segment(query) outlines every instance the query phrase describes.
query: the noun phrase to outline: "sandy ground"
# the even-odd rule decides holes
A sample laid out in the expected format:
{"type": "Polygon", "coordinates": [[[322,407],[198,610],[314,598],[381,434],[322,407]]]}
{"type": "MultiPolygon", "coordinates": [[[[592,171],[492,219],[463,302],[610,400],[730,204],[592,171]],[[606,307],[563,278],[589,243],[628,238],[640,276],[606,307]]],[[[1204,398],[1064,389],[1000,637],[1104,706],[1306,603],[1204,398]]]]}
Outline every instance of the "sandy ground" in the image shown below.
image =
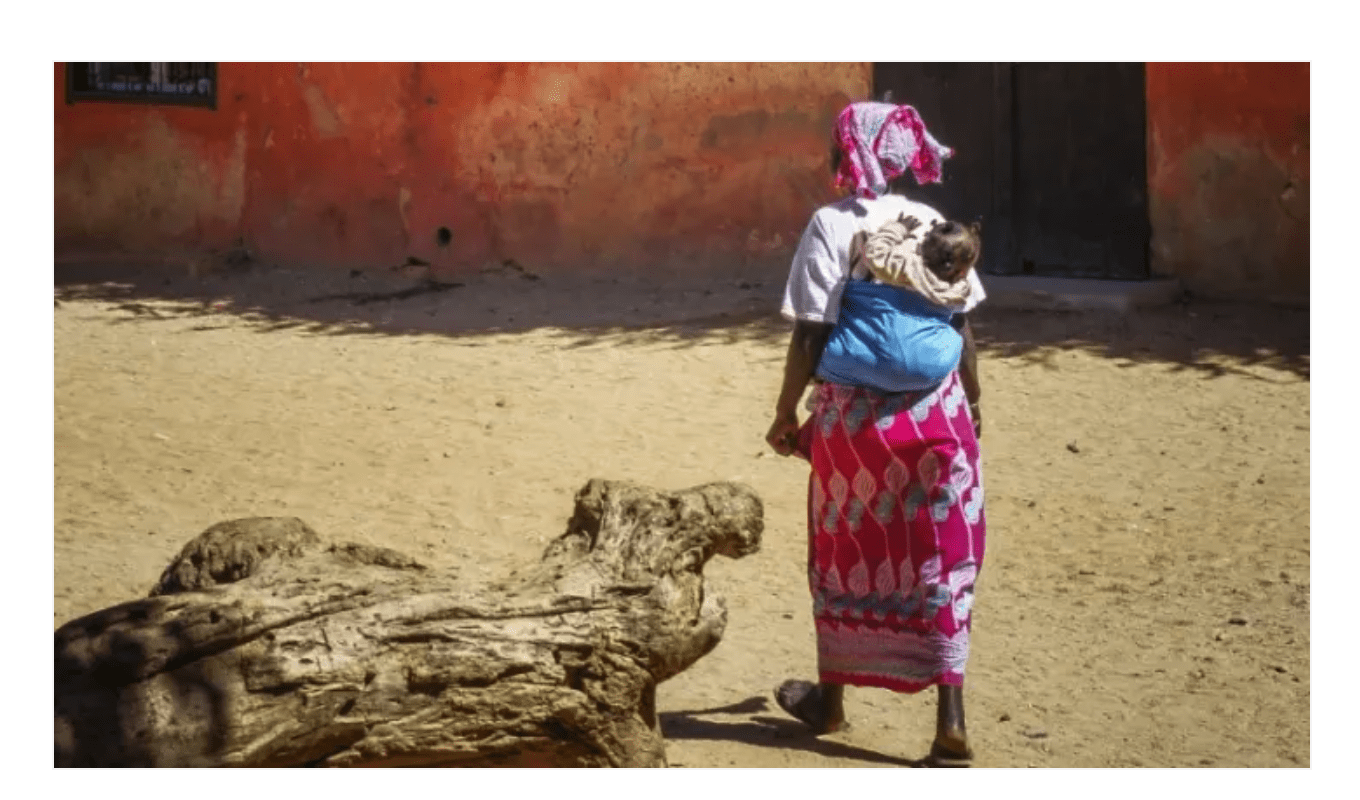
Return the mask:
{"type": "MultiPolygon", "coordinates": [[[[707,569],[711,588],[727,596],[731,622],[720,648],[659,690],[670,761],[683,767],[895,766],[921,759],[930,744],[935,698],[851,689],[846,698],[855,729],[817,740],[806,736],[769,701],[771,688],[787,676],[811,677],[815,663],[803,559],[805,464],[768,454],[762,440],[779,380],[787,326],[772,315],[781,286],[761,281],[655,288],[625,281],[526,280],[521,274],[485,275],[439,292],[386,300],[373,295],[412,285],[365,275],[319,279],[276,272],[184,279],[58,285],[55,318],[55,437],[54,624],[145,594],[182,543],[215,522],[245,515],[297,515],[330,538],[372,542],[492,575],[535,557],[564,526],[574,492],[593,475],[677,489],[716,479],[744,480],[765,498],[767,526],[763,551],[742,561],[717,560],[707,569]]],[[[979,586],[966,700],[978,766],[1292,766],[1309,764],[1309,372],[1307,311],[1192,302],[1128,317],[980,310],[989,544],[979,586]]]]}

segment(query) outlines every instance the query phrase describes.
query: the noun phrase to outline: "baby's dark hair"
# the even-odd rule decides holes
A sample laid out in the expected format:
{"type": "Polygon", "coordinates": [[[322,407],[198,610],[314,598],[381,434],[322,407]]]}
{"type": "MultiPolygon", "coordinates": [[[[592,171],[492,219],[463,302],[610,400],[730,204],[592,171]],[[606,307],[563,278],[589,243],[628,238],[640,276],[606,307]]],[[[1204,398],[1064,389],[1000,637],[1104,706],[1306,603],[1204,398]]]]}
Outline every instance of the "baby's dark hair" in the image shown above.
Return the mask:
{"type": "Polygon", "coordinates": [[[973,267],[980,256],[981,244],[981,221],[965,225],[951,220],[935,223],[922,239],[921,254],[926,266],[938,277],[951,284],[965,277],[969,268],[973,267]]]}

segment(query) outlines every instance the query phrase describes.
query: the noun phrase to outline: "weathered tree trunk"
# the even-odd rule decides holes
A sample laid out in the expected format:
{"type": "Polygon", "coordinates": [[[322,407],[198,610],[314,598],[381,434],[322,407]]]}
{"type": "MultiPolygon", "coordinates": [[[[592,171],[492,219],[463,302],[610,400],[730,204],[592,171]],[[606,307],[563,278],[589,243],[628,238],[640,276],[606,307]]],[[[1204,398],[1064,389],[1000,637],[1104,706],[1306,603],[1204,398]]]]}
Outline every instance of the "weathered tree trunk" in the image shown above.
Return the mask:
{"type": "Polygon", "coordinates": [[[451,571],[434,571],[396,552],[359,545],[328,545],[297,519],[249,519],[218,524],[190,542],[166,570],[151,597],[103,610],[68,623],[55,632],[55,761],[58,766],[665,766],[664,746],[655,711],[655,686],[690,666],[719,643],[727,618],[722,600],[704,592],[702,568],[715,553],[738,558],[758,550],[764,517],[759,498],[747,487],[719,482],[672,494],[598,479],[580,490],[567,532],[550,544],[540,562],[498,583],[473,588],[451,571]]]}

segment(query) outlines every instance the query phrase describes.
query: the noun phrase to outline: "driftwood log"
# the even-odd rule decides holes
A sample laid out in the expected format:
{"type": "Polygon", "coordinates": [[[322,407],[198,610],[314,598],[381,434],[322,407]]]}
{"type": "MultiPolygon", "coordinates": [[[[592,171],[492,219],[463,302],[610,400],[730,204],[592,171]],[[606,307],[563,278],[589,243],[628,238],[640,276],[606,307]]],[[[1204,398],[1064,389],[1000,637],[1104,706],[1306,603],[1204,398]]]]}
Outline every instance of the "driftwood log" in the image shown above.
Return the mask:
{"type": "Polygon", "coordinates": [[[297,518],[258,518],[221,523],[191,541],[165,571],[151,596],[74,619],[55,632],[55,762],[57,766],[665,766],[665,753],[656,713],[655,688],[713,649],[724,631],[727,613],[720,597],[705,593],[702,569],[715,553],[738,558],[758,550],[764,521],[760,499],[747,487],[721,482],[668,494],[632,484],[594,480],[580,490],[567,531],[548,546],[541,561],[498,582],[472,587],[453,570],[433,570],[395,551],[354,544],[328,544],[297,518]]]}

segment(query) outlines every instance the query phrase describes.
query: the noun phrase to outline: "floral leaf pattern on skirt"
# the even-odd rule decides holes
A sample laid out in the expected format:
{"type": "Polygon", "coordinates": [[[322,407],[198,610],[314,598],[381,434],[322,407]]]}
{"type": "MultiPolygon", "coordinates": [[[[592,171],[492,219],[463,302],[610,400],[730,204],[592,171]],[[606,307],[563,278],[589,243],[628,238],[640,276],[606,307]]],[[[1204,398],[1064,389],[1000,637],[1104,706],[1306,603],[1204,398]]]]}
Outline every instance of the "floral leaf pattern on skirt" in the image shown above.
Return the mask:
{"type": "Polygon", "coordinates": [[[937,486],[940,476],[940,468],[939,457],[934,450],[926,450],[920,458],[917,464],[917,472],[919,483],[925,493],[937,486]]]}
{"type": "Polygon", "coordinates": [[[899,459],[894,457],[890,462],[884,473],[884,483],[887,490],[894,494],[901,494],[906,487],[910,480],[910,474],[906,465],[899,459]]]}
{"type": "Polygon", "coordinates": [[[969,524],[976,525],[979,523],[981,517],[983,505],[983,488],[979,485],[972,489],[969,494],[969,499],[965,504],[963,510],[964,516],[969,524]]]}
{"type": "Polygon", "coordinates": [[[877,481],[867,468],[861,466],[852,484],[852,488],[855,496],[863,502],[867,502],[872,499],[877,489],[877,481]]]}
{"type": "Polygon", "coordinates": [[[956,417],[960,406],[963,405],[966,398],[966,394],[961,385],[955,384],[953,389],[947,393],[943,399],[944,410],[946,417],[952,420],[956,417]]]}
{"type": "Polygon", "coordinates": [[[885,559],[880,562],[876,572],[874,589],[876,593],[883,597],[887,597],[895,593],[897,586],[897,580],[890,560],[885,559]]]}
{"type": "Polygon", "coordinates": [[[951,506],[957,504],[959,498],[957,492],[951,485],[946,484],[939,487],[937,498],[931,503],[931,518],[937,523],[945,523],[949,516],[951,506]]]}
{"type": "Polygon", "coordinates": [[[865,598],[870,592],[867,567],[862,560],[852,567],[847,576],[847,587],[852,595],[856,598],[865,598]]]}
{"type": "Polygon", "coordinates": [[[966,396],[956,373],[925,397],[885,396],[870,391],[831,384],[820,384],[809,397],[812,475],[809,492],[810,514],[809,581],[816,621],[820,680],[914,692],[934,684],[960,684],[966,667],[975,585],[985,549],[985,519],[977,445],[971,425],[955,420],[966,417],[966,396]]]}
{"type": "Polygon", "coordinates": [[[866,509],[865,505],[858,498],[854,498],[848,501],[845,522],[851,533],[858,532],[862,524],[866,509]]]}
{"type": "Polygon", "coordinates": [[[871,413],[871,403],[868,398],[861,396],[853,399],[843,418],[843,423],[847,434],[852,437],[858,433],[860,428],[868,419],[871,413]]]}
{"type": "Polygon", "coordinates": [[[839,507],[833,502],[827,502],[824,507],[822,518],[822,530],[829,534],[833,534],[838,530],[840,516],[839,511],[839,507]]]}
{"type": "Polygon", "coordinates": [[[873,513],[876,520],[880,525],[885,526],[891,521],[893,514],[897,507],[897,499],[891,491],[884,490],[875,498],[873,513]]]}
{"type": "Polygon", "coordinates": [[[970,617],[973,600],[973,589],[977,574],[976,564],[969,559],[958,564],[949,573],[948,590],[952,600],[952,607],[956,624],[961,624],[970,617]]]}
{"type": "Polygon", "coordinates": [[[904,500],[904,518],[907,520],[915,519],[925,502],[925,490],[918,484],[913,484],[909,489],[904,500]]]}
{"type": "Polygon", "coordinates": [[[937,390],[911,407],[911,417],[918,424],[926,422],[929,418],[932,411],[940,404],[940,392],[937,390]]]}

